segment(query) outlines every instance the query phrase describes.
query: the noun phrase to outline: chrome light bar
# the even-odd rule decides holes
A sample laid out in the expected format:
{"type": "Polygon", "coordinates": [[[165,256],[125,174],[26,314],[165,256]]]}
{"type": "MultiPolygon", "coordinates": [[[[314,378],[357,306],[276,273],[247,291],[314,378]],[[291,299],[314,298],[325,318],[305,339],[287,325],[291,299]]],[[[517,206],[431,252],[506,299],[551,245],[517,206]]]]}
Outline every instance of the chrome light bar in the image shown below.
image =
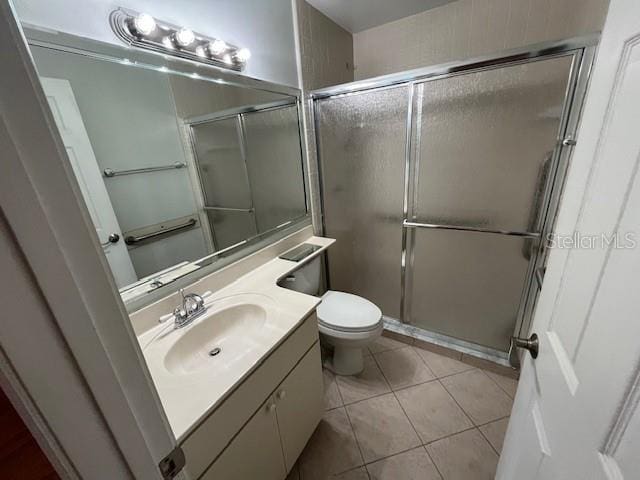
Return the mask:
{"type": "Polygon", "coordinates": [[[129,45],[166,54],[213,65],[223,68],[242,72],[251,55],[248,49],[229,44],[222,40],[206,36],[185,28],[156,19],[149,14],[136,12],[125,8],[118,8],[110,14],[110,25],[116,36],[129,45]]]}

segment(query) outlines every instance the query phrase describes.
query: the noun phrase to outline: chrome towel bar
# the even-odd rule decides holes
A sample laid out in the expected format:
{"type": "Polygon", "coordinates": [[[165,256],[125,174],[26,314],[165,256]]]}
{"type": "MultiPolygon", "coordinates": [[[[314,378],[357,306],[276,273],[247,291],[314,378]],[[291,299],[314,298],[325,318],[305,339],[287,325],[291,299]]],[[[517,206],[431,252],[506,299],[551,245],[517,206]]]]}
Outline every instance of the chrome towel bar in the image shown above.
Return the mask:
{"type": "Polygon", "coordinates": [[[119,176],[134,174],[151,172],[185,168],[187,165],[183,162],[175,162],[174,164],[161,166],[151,167],[146,167],[134,169],[122,170],[114,170],[109,168],[103,169],[103,175],[109,178],[119,176]]]}
{"type": "Polygon", "coordinates": [[[477,227],[453,225],[441,224],[433,224],[413,222],[405,220],[403,223],[403,228],[420,228],[437,229],[450,230],[465,231],[496,234],[502,235],[513,236],[528,238],[539,238],[540,234],[536,232],[532,232],[514,231],[493,229],[489,229],[477,227]]]}
{"type": "Polygon", "coordinates": [[[197,224],[197,220],[194,218],[190,218],[187,222],[167,228],[158,230],[154,232],[143,235],[137,236],[127,236],[125,239],[125,243],[128,245],[133,245],[143,241],[147,240],[166,234],[175,232],[180,230],[189,228],[197,224]]]}

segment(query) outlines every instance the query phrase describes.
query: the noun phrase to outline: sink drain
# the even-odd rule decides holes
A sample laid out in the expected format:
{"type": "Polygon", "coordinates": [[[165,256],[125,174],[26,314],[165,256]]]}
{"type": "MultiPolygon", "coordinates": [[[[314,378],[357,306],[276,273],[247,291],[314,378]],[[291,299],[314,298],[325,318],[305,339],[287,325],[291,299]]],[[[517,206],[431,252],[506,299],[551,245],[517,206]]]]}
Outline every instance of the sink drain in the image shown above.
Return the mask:
{"type": "Polygon", "coordinates": [[[209,356],[213,357],[217,355],[221,352],[221,348],[217,347],[209,351],[209,356]]]}

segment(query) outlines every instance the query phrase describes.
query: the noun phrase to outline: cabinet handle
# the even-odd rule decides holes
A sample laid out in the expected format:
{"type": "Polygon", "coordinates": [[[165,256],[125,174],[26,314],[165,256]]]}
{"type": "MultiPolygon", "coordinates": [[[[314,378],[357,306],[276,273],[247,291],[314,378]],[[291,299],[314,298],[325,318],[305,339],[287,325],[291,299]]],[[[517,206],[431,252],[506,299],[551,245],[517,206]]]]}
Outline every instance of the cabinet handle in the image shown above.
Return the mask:
{"type": "Polygon", "coordinates": [[[275,409],[276,408],[276,404],[274,402],[267,404],[267,411],[269,412],[273,412],[275,409]]]}
{"type": "Polygon", "coordinates": [[[277,397],[279,400],[283,400],[286,396],[286,391],[284,390],[282,390],[278,392],[277,397]]]}

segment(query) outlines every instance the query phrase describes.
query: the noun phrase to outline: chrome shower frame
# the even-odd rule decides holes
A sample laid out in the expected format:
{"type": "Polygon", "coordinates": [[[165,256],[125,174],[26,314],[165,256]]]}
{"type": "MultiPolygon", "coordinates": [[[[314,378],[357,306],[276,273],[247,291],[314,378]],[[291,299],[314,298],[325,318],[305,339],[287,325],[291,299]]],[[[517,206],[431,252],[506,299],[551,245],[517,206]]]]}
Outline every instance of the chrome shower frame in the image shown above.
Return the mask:
{"type": "MultiPolygon", "coordinates": [[[[392,74],[321,89],[310,92],[307,99],[312,105],[310,112],[315,135],[318,169],[322,193],[323,166],[318,133],[319,129],[317,100],[358,94],[402,86],[409,87],[406,132],[402,235],[402,249],[400,253],[401,277],[400,319],[385,318],[385,327],[390,330],[501,364],[515,366],[509,362],[509,353],[429,331],[411,324],[411,273],[413,269],[413,240],[416,228],[431,228],[481,231],[475,228],[415,223],[410,207],[415,204],[416,185],[419,162],[416,152],[420,145],[420,109],[413,108],[416,100],[421,98],[424,82],[560,57],[571,56],[572,60],[557,137],[557,143],[552,155],[548,186],[544,192],[534,231],[526,232],[484,231],[491,234],[514,235],[532,239],[533,245],[514,328],[514,336],[527,336],[541,287],[548,250],[546,240],[553,229],[572,151],[576,143],[576,135],[600,35],[594,34],[552,42],[547,42],[459,61],[392,74]]],[[[326,231],[324,212],[324,200],[321,194],[322,230],[326,231]]],[[[330,274],[326,263],[327,281],[330,285],[330,274]]]]}

